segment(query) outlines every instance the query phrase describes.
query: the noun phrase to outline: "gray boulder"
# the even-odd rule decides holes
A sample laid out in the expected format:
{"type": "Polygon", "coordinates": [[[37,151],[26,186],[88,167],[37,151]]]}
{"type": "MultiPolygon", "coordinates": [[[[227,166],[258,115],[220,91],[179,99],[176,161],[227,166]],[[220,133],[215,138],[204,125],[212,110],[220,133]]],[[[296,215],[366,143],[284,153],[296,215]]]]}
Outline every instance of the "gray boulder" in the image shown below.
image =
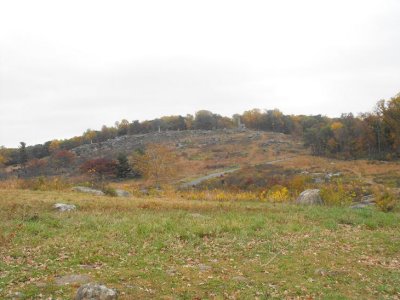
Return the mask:
{"type": "Polygon", "coordinates": [[[72,204],[57,203],[53,205],[53,208],[61,212],[72,211],[76,209],[76,206],[72,204]]]}
{"type": "Polygon", "coordinates": [[[55,284],[58,286],[70,285],[77,284],[81,284],[88,283],[92,280],[90,276],[86,275],[76,274],[70,274],[72,275],[59,276],[55,278],[55,284]]]}
{"type": "Polygon", "coordinates": [[[99,284],[91,283],[89,283],[84,285],[79,288],[75,297],[75,300],[116,300],[117,298],[117,291],[113,289],[110,289],[103,285],[99,284]]]}
{"type": "Polygon", "coordinates": [[[296,200],[297,205],[298,204],[307,205],[322,205],[323,203],[323,201],[320,195],[320,190],[318,189],[310,189],[303,191],[296,200]]]}
{"type": "Polygon", "coordinates": [[[124,190],[120,189],[116,189],[115,191],[117,196],[120,197],[129,197],[130,195],[130,193],[124,190]]]}
{"type": "Polygon", "coordinates": [[[86,187],[80,186],[75,186],[77,187],[73,187],[72,190],[79,192],[92,194],[94,195],[102,196],[106,195],[100,190],[98,190],[86,187]]]}
{"type": "Polygon", "coordinates": [[[350,208],[355,209],[360,209],[372,206],[376,205],[375,204],[375,199],[373,195],[369,195],[362,197],[361,201],[357,203],[353,203],[350,207],[350,208]]]}

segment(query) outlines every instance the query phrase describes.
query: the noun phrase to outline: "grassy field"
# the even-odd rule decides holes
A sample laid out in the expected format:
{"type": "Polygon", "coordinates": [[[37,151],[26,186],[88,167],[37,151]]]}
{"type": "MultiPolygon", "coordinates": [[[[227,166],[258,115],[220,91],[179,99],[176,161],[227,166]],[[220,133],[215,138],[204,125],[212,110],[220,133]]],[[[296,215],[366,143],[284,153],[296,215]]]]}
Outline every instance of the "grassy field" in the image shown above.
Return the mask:
{"type": "Polygon", "coordinates": [[[0,190],[0,299],[7,298],[11,293],[22,292],[27,299],[71,299],[80,284],[57,285],[55,280],[60,276],[75,274],[88,275],[93,280],[119,290],[120,299],[283,299],[400,299],[400,214],[379,212],[372,209],[357,210],[331,207],[303,207],[287,204],[275,204],[256,202],[217,202],[191,201],[183,199],[125,198],[94,197],[68,192],[39,192],[16,190],[0,190]],[[52,205],[59,202],[76,204],[78,208],[75,212],[60,213],[53,210],[52,205]]]}

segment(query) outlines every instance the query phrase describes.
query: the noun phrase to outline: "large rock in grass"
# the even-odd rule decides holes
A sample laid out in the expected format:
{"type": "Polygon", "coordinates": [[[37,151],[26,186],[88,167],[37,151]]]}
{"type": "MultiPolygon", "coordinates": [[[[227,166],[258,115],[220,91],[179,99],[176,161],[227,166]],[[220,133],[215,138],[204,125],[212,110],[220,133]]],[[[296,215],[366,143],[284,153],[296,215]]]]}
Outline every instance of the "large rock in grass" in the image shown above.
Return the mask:
{"type": "Polygon", "coordinates": [[[53,208],[61,212],[72,211],[76,209],[76,206],[72,204],[57,203],[53,205],[53,208]]]}
{"type": "Polygon", "coordinates": [[[90,276],[83,274],[69,274],[71,275],[57,276],[55,279],[55,283],[57,286],[61,286],[72,285],[89,283],[92,280],[90,276]]]}
{"type": "Polygon", "coordinates": [[[110,289],[103,285],[99,284],[91,283],[89,283],[84,285],[79,288],[75,297],[75,300],[116,300],[117,298],[117,291],[113,289],[110,289]]]}
{"type": "Polygon", "coordinates": [[[104,196],[106,194],[103,191],[90,188],[81,186],[75,186],[77,187],[73,187],[72,190],[84,193],[87,193],[100,196],[104,196]]]}
{"type": "Polygon", "coordinates": [[[363,196],[360,202],[356,203],[353,203],[350,207],[350,208],[355,209],[360,209],[372,206],[374,206],[376,201],[374,196],[372,195],[366,195],[368,196],[363,196]]]}
{"type": "Polygon", "coordinates": [[[131,196],[130,193],[124,190],[120,189],[116,189],[115,192],[118,197],[129,197],[131,196]]]}
{"type": "Polygon", "coordinates": [[[307,205],[322,205],[323,203],[323,201],[320,195],[320,190],[318,189],[310,189],[303,191],[296,200],[297,205],[298,204],[307,205]]]}

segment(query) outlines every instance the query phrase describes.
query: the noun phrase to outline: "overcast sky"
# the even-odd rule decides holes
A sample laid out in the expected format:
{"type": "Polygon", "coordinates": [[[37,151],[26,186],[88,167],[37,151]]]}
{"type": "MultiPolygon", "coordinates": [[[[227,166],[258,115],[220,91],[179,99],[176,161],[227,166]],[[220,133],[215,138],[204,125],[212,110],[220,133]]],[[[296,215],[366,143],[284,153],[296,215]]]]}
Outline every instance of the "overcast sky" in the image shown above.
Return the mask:
{"type": "Polygon", "coordinates": [[[100,129],[103,124],[112,125],[117,119],[144,120],[172,114],[194,114],[196,110],[205,109],[227,116],[254,108],[269,109],[278,108],[287,114],[320,114],[338,117],[343,111],[356,113],[371,110],[378,99],[388,99],[400,92],[400,1],[396,0],[266,1],[175,0],[115,1],[67,1],[13,0],[0,2],[0,145],[16,147],[20,140],[32,144],[79,135],[88,128],[100,129]]]}

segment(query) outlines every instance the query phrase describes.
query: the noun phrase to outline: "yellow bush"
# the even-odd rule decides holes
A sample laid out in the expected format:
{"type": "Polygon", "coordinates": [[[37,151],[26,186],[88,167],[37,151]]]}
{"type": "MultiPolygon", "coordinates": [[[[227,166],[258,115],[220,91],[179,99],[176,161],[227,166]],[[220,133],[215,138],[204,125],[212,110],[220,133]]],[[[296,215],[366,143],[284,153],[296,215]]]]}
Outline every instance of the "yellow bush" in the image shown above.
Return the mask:
{"type": "Polygon", "coordinates": [[[18,181],[18,188],[24,189],[37,190],[45,191],[48,190],[63,190],[71,186],[64,180],[58,177],[54,178],[39,177],[37,178],[31,179],[27,179],[18,181]]]}
{"type": "Polygon", "coordinates": [[[379,210],[386,212],[392,211],[395,207],[397,204],[396,197],[391,193],[387,190],[384,190],[383,192],[375,194],[376,200],[376,205],[379,210]]]}
{"type": "Polygon", "coordinates": [[[320,195],[321,193],[321,197],[326,205],[330,205],[335,206],[335,205],[344,206],[348,205],[352,203],[356,196],[356,194],[353,190],[347,189],[343,183],[339,181],[339,182],[330,185],[324,186],[321,190],[320,195]]]}
{"type": "Polygon", "coordinates": [[[182,192],[181,195],[183,198],[191,200],[204,200],[225,201],[253,201],[259,199],[258,195],[253,192],[232,192],[221,190],[209,190],[205,191],[190,191],[182,192]]]}
{"type": "Polygon", "coordinates": [[[273,186],[269,191],[265,191],[261,192],[260,197],[261,200],[275,202],[284,202],[290,200],[290,196],[289,191],[286,187],[280,186],[273,186]]]}

